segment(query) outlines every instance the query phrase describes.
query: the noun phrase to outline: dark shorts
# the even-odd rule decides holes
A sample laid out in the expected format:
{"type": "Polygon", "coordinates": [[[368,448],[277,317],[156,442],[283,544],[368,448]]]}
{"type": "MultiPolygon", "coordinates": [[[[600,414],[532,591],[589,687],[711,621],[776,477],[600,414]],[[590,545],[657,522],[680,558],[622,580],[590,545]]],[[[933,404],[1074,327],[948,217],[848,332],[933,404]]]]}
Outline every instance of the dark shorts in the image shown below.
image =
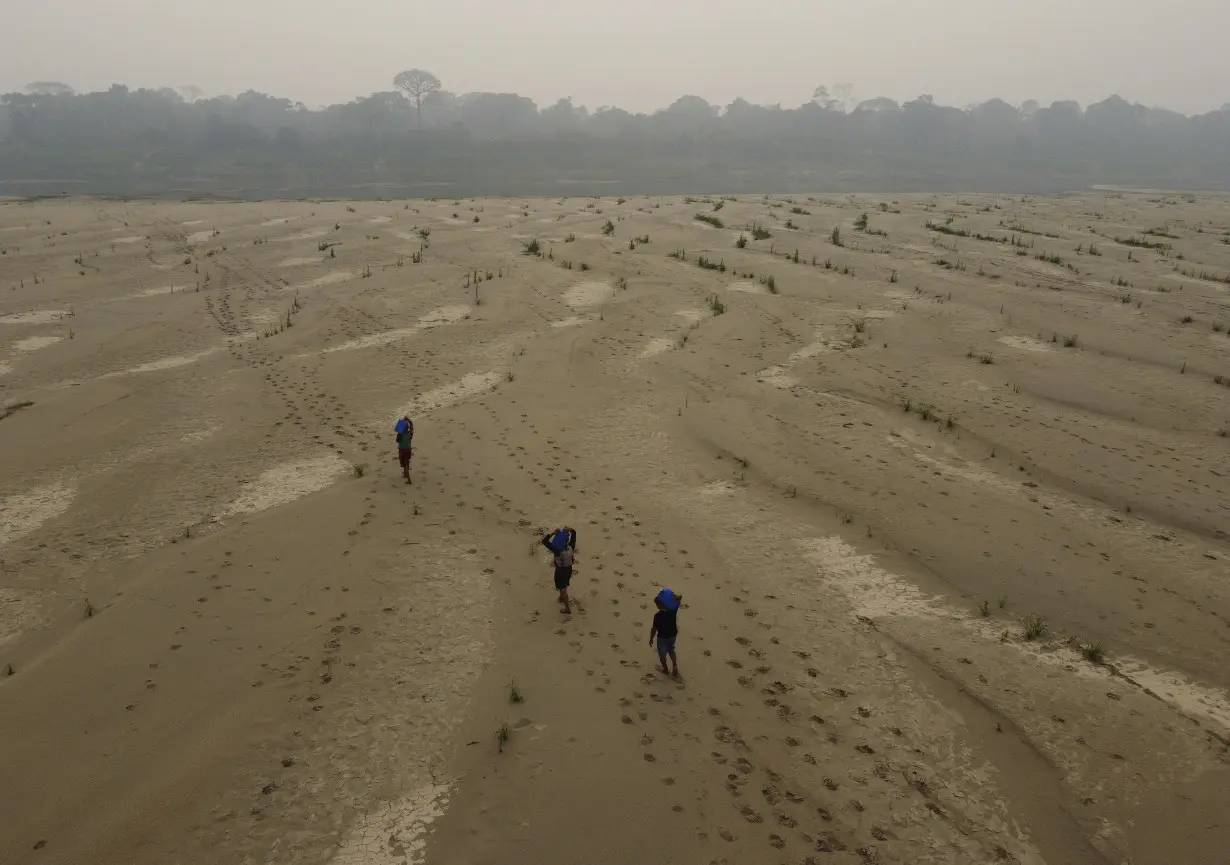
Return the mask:
{"type": "Polygon", "coordinates": [[[570,566],[569,568],[555,568],[554,576],[555,586],[557,590],[562,591],[569,587],[572,576],[573,570],[570,566]]]}
{"type": "Polygon", "coordinates": [[[659,636],[657,639],[657,647],[659,655],[664,657],[675,650],[677,636],[665,637],[659,636]]]}
{"type": "Polygon", "coordinates": [[[412,450],[408,449],[403,450],[399,449],[398,453],[399,463],[402,468],[410,468],[412,450]]]}

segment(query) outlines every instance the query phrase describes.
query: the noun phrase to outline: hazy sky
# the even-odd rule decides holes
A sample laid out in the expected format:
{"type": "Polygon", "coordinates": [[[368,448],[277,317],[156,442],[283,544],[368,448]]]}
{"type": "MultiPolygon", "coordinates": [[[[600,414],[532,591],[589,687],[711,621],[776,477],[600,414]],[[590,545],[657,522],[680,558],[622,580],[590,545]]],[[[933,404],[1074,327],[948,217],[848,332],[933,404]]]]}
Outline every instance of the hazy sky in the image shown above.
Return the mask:
{"type": "Polygon", "coordinates": [[[0,92],[20,89],[31,80],[61,80],[83,91],[122,83],[132,87],[196,84],[210,95],[256,89],[318,105],[390,88],[395,73],[410,66],[432,70],[451,91],[518,92],[546,105],[563,95],[594,108],[606,104],[649,112],[688,92],[724,105],[739,95],[753,102],[795,105],[810,98],[815,85],[851,82],[856,99],[884,95],[903,101],[928,92],[940,102],[962,106],[998,95],[1008,101],[1074,99],[1086,104],[1116,92],[1130,100],[1192,113],[1230,103],[1230,0],[805,0],[279,0],[0,0],[5,20],[0,35],[0,92]]]}

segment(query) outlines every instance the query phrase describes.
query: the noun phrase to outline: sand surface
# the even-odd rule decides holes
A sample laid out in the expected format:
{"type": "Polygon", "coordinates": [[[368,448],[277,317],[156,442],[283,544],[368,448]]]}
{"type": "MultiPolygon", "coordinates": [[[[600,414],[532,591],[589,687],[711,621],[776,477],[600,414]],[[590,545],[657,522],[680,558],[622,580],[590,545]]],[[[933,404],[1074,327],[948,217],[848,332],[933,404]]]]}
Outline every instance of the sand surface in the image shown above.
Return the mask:
{"type": "Polygon", "coordinates": [[[0,656],[0,860],[15,865],[602,863],[1213,863],[1230,847],[1230,671],[1230,200],[1107,191],[1059,198],[959,196],[260,203],[0,202],[0,656]],[[659,586],[682,592],[679,681],[660,674],[646,638],[659,586]],[[539,533],[561,523],[579,530],[574,616],[560,614],[539,533]],[[412,486],[401,481],[390,427],[405,412],[417,423],[412,486]]]}

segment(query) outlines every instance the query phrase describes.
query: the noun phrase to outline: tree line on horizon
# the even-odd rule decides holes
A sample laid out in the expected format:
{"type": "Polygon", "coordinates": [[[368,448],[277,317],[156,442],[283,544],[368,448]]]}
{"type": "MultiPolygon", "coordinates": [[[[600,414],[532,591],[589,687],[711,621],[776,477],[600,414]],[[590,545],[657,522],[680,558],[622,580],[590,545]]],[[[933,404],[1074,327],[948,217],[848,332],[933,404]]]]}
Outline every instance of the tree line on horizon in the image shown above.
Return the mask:
{"type": "Polygon", "coordinates": [[[22,92],[0,95],[0,194],[212,194],[248,197],[331,195],[492,194],[742,192],[810,189],[909,191],[957,189],[1048,192],[1099,184],[1230,189],[1230,105],[1196,116],[1133,104],[1116,95],[1084,108],[1072,101],[1014,106],[996,98],[966,109],[938,104],[927,94],[901,104],[884,96],[852,103],[849,85],[816,88],[814,99],[793,109],[736,100],[722,107],[690,94],[653,113],[634,113],[612,106],[591,111],[564,98],[542,109],[527,97],[509,93],[450,93],[432,73],[412,69],[395,76],[393,89],[318,109],[257,91],[207,98],[196,87],[131,90],[123,85],[81,95],[59,82],[34,82],[22,92]]]}

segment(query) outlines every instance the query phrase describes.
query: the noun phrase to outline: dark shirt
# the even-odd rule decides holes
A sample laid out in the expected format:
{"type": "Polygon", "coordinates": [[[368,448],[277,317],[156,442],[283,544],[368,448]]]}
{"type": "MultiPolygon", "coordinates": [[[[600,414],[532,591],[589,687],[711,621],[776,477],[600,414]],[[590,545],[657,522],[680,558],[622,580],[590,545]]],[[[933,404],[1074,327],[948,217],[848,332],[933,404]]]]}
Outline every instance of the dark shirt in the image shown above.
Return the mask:
{"type": "Polygon", "coordinates": [[[678,633],[677,618],[677,614],[678,610],[660,610],[655,615],[653,621],[653,628],[659,637],[670,638],[676,637],[678,633]]]}

